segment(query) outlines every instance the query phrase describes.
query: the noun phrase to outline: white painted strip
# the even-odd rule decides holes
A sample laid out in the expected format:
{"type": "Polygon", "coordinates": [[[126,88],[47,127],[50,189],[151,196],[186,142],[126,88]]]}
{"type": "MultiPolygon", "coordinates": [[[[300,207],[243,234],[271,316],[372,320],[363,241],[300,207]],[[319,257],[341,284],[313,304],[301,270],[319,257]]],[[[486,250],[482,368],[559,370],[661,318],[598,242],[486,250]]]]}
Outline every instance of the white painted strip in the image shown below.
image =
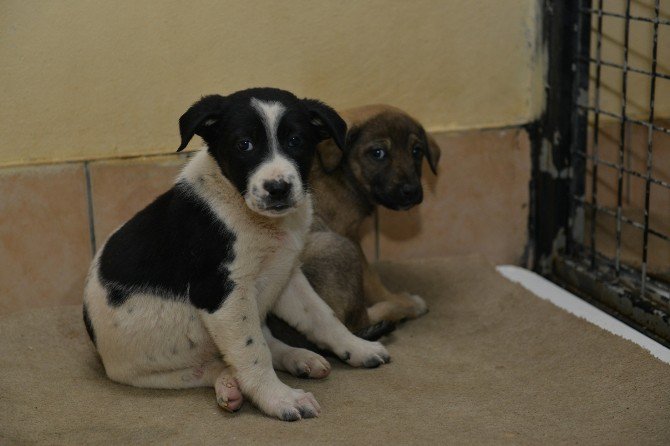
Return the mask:
{"type": "Polygon", "coordinates": [[[539,297],[552,303],[558,307],[591,323],[607,331],[624,338],[640,346],[662,361],[670,364],[670,349],[669,349],[578,297],[537,274],[521,267],[510,265],[497,266],[498,272],[508,279],[519,284],[539,297]]]}

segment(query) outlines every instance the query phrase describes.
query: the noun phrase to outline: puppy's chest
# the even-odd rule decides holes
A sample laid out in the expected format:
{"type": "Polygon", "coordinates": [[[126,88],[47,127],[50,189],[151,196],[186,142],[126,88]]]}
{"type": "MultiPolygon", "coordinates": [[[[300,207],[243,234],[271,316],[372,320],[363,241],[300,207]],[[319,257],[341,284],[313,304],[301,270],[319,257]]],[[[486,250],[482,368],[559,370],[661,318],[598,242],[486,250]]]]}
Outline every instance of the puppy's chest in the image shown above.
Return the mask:
{"type": "Polygon", "coordinates": [[[298,264],[299,256],[304,246],[304,241],[307,232],[305,228],[304,232],[288,231],[282,231],[275,234],[272,241],[268,245],[269,249],[258,260],[257,273],[254,284],[257,295],[259,309],[263,314],[267,312],[286,285],[293,271],[298,264]]]}
{"type": "Polygon", "coordinates": [[[235,225],[240,229],[235,249],[236,257],[233,267],[234,275],[243,280],[253,287],[257,299],[259,310],[263,315],[267,312],[286,285],[293,271],[298,264],[300,253],[302,252],[312,219],[311,206],[307,206],[279,221],[247,221],[243,226],[235,225]]]}

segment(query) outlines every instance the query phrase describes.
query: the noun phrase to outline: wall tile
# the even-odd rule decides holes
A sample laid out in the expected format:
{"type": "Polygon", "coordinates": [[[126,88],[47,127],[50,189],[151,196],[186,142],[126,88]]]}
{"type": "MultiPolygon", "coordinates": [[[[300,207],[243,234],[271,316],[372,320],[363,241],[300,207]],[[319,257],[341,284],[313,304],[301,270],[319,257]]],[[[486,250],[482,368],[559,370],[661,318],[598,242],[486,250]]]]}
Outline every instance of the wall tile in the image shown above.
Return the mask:
{"type": "Polygon", "coordinates": [[[91,183],[96,242],[98,249],[113,231],[160,195],[171,187],[185,160],[181,156],[171,155],[170,156],[94,162],[90,164],[91,183]]]}
{"type": "MultiPolygon", "coordinates": [[[[439,175],[435,178],[426,167],[424,204],[408,212],[396,212],[380,209],[380,251],[382,259],[451,255],[482,252],[496,263],[517,263],[522,255],[527,237],[527,206],[530,169],[530,148],[525,131],[512,130],[476,131],[456,134],[448,133],[436,135],[443,151],[439,175]]],[[[80,302],[83,284],[91,257],[84,169],[81,164],[7,169],[0,171],[0,260],[0,313],[39,306],[80,302]]],[[[185,160],[180,155],[90,162],[91,197],[96,240],[99,247],[112,231],[172,185],[185,160]]],[[[375,259],[375,239],[374,224],[371,218],[364,226],[362,244],[368,258],[375,259]]]]}
{"type": "Polygon", "coordinates": [[[83,286],[91,256],[84,169],[82,164],[59,165],[0,169],[0,245],[0,314],[34,307],[81,303],[83,286]]]}

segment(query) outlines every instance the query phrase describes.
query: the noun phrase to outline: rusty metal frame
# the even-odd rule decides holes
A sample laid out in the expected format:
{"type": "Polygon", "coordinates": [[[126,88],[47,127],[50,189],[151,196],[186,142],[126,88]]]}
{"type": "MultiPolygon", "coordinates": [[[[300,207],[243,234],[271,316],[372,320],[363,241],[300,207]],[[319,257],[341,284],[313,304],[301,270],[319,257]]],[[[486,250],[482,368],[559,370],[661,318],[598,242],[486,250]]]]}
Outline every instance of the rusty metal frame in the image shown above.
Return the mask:
{"type": "Polygon", "coordinates": [[[670,25],[670,21],[659,17],[660,0],[656,0],[652,18],[630,15],[630,0],[626,2],[625,15],[603,9],[603,0],[545,0],[543,25],[544,43],[549,57],[546,87],[546,109],[540,120],[528,126],[533,148],[532,162],[529,263],[533,269],[566,287],[666,345],[670,346],[670,285],[647,274],[647,257],[650,238],[668,243],[670,236],[650,226],[650,184],[670,189],[670,184],[653,176],[653,132],[670,132],[654,122],[654,97],[656,80],[668,81],[670,75],[657,72],[658,27],[670,25]],[[651,23],[654,31],[652,63],[648,70],[628,65],[629,24],[635,20],[651,23]],[[649,116],[645,121],[627,116],[628,94],[627,84],[629,71],[650,77],[649,116]],[[622,66],[601,59],[603,17],[611,17],[625,21],[625,29],[622,66]],[[604,66],[621,70],[622,95],[620,115],[600,109],[600,70],[604,66]],[[645,217],[642,223],[623,216],[622,199],[625,176],[635,176],[645,181],[645,217]],[[648,128],[647,163],[646,172],[635,172],[626,165],[626,141],[631,123],[648,128]],[[598,152],[599,120],[602,115],[620,121],[618,161],[613,163],[600,160],[598,152]],[[595,222],[599,213],[616,220],[616,253],[612,259],[598,251],[596,223],[591,224],[589,233],[585,234],[585,219],[595,222]],[[621,261],[622,225],[630,225],[644,232],[640,269],[621,261]],[[598,168],[617,169],[617,207],[611,210],[598,203],[598,168]],[[590,124],[593,128],[592,151],[587,150],[587,129],[590,124]],[[590,193],[585,195],[587,171],[591,174],[590,193]],[[595,77],[589,80],[589,71],[593,66],[595,77]],[[596,39],[592,55],[592,35],[596,39]],[[588,88],[594,89],[591,101],[588,88]]]}

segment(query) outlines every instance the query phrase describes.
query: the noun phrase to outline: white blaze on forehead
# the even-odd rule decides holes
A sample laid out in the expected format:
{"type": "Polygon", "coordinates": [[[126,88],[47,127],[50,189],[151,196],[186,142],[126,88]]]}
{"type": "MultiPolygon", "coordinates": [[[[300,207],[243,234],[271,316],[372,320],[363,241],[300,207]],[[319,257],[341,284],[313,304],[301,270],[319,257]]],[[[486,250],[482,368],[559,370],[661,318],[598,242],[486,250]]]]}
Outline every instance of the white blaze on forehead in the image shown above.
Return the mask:
{"type": "Polygon", "coordinates": [[[282,104],[278,102],[271,102],[263,101],[252,97],[251,101],[251,105],[258,113],[265,128],[270,149],[273,154],[277,152],[279,145],[277,135],[277,129],[282,116],[286,110],[282,104]]]}
{"type": "Polygon", "coordinates": [[[251,105],[260,117],[266,131],[269,149],[269,153],[266,159],[257,166],[248,179],[245,201],[250,208],[260,213],[271,212],[267,210],[269,194],[265,187],[266,182],[282,180],[291,184],[290,200],[292,206],[301,201],[305,194],[299,173],[294,161],[280,152],[277,132],[280,121],[286,110],[285,106],[278,102],[270,102],[252,98],[251,105]]]}

